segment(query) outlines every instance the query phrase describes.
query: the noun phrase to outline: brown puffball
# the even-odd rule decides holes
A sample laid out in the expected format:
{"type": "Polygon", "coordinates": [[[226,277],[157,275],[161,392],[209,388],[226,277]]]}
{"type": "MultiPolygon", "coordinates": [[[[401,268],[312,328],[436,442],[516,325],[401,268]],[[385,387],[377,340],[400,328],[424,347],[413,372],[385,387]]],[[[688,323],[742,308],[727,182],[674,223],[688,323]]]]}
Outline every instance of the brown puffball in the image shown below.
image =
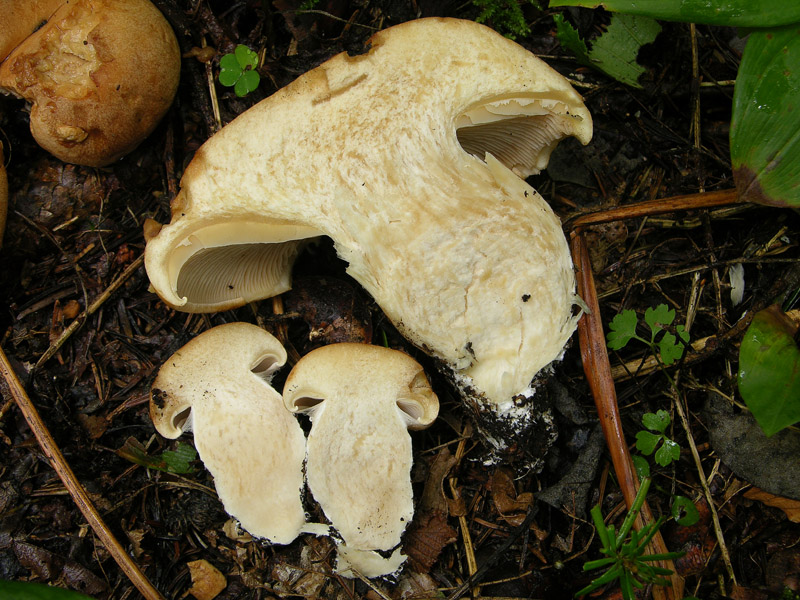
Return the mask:
{"type": "MultiPolygon", "coordinates": [[[[38,144],[62,161],[89,166],[105,166],[131,151],[151,133],[172,102],[179,82],[180,53],[173,31],[161,13],[147,0],[62,0],[52,16],[53,2],[41,1],[29,3],[32,8],[44,10],[44,14],[18,20],[22,33],[9,24],[0,26],[0,50],[17,41],[17,45],[0,66],[0,87],[31,102],[30,128],[38,144]],[[43,21],[47,23],[19,42],[21,36],[43,21]]],[[[24,0],[3,0],[0,5],[25,5],[24,0]]]]}

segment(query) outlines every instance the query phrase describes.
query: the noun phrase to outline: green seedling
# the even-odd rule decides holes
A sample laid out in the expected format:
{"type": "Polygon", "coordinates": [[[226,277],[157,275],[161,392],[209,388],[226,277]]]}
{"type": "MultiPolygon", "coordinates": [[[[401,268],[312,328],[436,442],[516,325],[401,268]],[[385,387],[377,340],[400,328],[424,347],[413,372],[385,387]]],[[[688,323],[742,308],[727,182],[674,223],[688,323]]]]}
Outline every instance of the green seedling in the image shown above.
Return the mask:
{"type": "Polygon", "coordinates": [[[613,525],[605,525],[599,504],[590,511],[602,546],[601,552],[605,557],[597,560],[585,562],[583,571],[606,568],[605,572],[574,595],[583,596],[601,587],[618,580],[624,600],[635,600],[635,588],[641,589],[648,585],[669,585],[668,576],[672,574],[672,570],[652,565],[652,562],[677,558],[683,553],[675,552],[645,555],[646,547],[656,534],[665,520],[663,516],[656,521],[648,524],[638,531],[633,529],[634,522],[645,500],[651,481],[647,478],[642,481],[635,499],[618,533],[613,525]]]}
{"type": "Polygon", "coordinates": [[[646,413],[642,419],[643,425],[650,431],[644,430],[639,431],[636,436],[636,448],[645,455],[650,455],[655,451],[655,462],[663,467],[668,466],[673,460],[677,460],[680,456],[680,446],[675,442],[666,436],[666,430],[672,420],[666,410],[658,410],[657,413],[646,413]]]}
{"type": "Polygon", "coordinates": [[[197,457],[197,451],[189,444],[180,441],[174,451],[166,450],[155,456],[150,456],[140,442],[134,438],[129,438],[121,448],[116,451],[117,455],[131,462],[147,468],[177,474],[188,474],[194,472],[191,464],[197,457]]]}
{"type": "Polygon", "coordinates": [[[677,336],[666,329],[673,323],[675,316],[675,311],[660,303],[656,308],[648,308],[645,313],[644,321],[650,327],[650,339],[643,338],[636,334],[638,319],[636,313],[632,310],[626,310],[616,315],[609,325],[610,330],[607,336],[608,347],[615,351],[624,348],[631,339],[635,339],[649,346],[655,355],[659,356],[662,364],[668,366],[672,364],[683,355],[684,345],[690,338],[683,325],[678,325],[674,328],[677,336]],[[678,336],[682,341],[678,342],[678,336]]]}
{"type": "Polygon", "coordinates": [[[233,88],[237,96],[243,97],[257,88],[260,82],[260,76],[255,69],[258,65],[258,57],[256,53],[243,45],[238,45],[233,53],[227,54],[220,59],[220,67],[219,82],[224,86],[233,88]]]}

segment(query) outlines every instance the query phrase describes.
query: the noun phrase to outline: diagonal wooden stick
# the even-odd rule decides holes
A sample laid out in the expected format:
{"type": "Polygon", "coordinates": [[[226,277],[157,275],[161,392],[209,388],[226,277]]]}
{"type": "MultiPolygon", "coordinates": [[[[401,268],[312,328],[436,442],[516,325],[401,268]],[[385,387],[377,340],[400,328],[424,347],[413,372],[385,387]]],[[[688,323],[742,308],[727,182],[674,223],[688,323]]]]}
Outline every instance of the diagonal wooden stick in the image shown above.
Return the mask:
{"type": "Polygon", "coordinates": [[[739,203],[736,189],[727,190],[656,199],[578,215],[567,219],[565,226],[574,230],[585,226],[616,221],[626,219],[680,211],[707,209],[739,203]]]}
{"type": "Polygon", "coordinates": [[[123,571],[146,600],[165,600],[143,573],[106,526],[82,485],[77,479],[41,418],[37,410],[27,395],[21,382],[12,368],[4,351],[0,347],[0,375],[8,386],[9,392],[16,402],[43,451],[74,501],[95,533],[123,571]]]}
{"type": "MultiPolygon", "coordinates": [[[[588,312],[583,315],[578,324],[579,341],[584,369],[592,392],[615,472],[628,508],[632,505],[639,487],[639,483],[623,432],[605,339],[589,256],[583,232],[579,229],[573,232],[571,241],[572,257],[577,270],[578,292],[588,307],[588,312]]],[[[662,561],[661,566],[673,570],[672,586],[664,588],[657,586],[653,588],[653,598],[673,600],[683,598],[683,579],[675,573],[672,561],[662,561]]],[[[652,553],[660,554],[668,552],[660,532],[655,535],[650,546],[652,553]]],[[[653,522],[653,516],[646,501],[636,521],[636,527],[640,530],[644,521],[653,522]]]]}

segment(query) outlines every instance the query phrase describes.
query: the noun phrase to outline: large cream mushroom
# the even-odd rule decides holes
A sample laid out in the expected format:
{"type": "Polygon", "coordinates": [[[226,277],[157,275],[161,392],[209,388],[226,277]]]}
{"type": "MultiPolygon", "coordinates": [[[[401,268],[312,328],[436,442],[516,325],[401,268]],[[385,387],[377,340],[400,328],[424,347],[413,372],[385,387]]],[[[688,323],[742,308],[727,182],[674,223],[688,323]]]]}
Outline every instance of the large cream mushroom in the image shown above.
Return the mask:
{"type": "Polygon", "coordinates": [[[400,553],[401,536],[413,515],[413,500],[411,483],[412,445],[407,429],[419,429],[429,426],[438,415],[438,401],[419,363],[402,352],[382,347],[353,343],[340,343],[319,348],[306,355],[294,366],[285,384],[282,398],[290,411],[308,413],[313,423],[307,439],[306,476],[310,491],[344,542],[339,546],[337,571],[352,578],[354,569],[363,576],[374,577],[389,574],[399,569],[406,557],[400,553]],[[393,551],[386,559],[375,551],[393,551]]]}
{"type": "Polygon", "coordinates": [[[305,439],[298,421],[284,406],[281,396],[269,384],[273,372],[286,361],[286,351],[271,334],[254,325],[243,323],[231,323],[213,328],[195,337],[165,362],[153,384],[150,406],[151,419],[162,436],[173,439],[190,430],[194,432],[194,443],[204,464],[214,477],[216,490],[227,512],[239,520],[243,528],[252,534],[275,543],[288,544],[305,528],[305,515],[301,499],[305,450],[305,439]]]}
{"type": "Polygon", "coordinates": [[[132,150],[150,134],[171,104],[178,85],[180,66],[180,52],[173,32],[163,15],[147,0],[0,0],[4,23],[0,27],[0,89],[31,102],[30,128],[38,144],[61,160],[87,166],[105,166],[132,150]]]}
{"type": "Polygon", "coordinates": [[[530,384],[538,372],[560,356],[578,321],[574,277],[568,246],[556,216],[537,192],[521,178],[544,168],[557,141],[570,134],[587,144],[592,134],[592,120],[581,99],[564,78],[520,46],[484,26],[468,21],[432,18],[405,23],[375,34],[366,54],[336,56],[236,118],[201,147],[185,171],[168,226],[147,223],[146,269],[154,289],[170,307],[195,312],[222,310],[281,293],[291,286],[290,268],[304,243],[317,236],[331,236],[338,254],[349,263],[348,271],[371,295],[409,341],[437,358],[472,403],[513,420],[532,394],[530,384]]]}

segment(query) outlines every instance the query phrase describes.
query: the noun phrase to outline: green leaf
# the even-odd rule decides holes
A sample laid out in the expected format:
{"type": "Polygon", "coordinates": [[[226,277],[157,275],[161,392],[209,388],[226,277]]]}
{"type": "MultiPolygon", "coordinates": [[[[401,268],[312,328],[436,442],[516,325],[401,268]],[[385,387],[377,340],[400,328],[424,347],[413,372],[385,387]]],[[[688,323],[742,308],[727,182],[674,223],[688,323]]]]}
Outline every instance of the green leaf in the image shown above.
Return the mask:
{"type": "Polygon", "coordinates": [[[588,53],[588,49],[585,43],[580,37],[579,33],[569,22],[565,20],[562,14],[558,13],[553,16],[557,27],[557,37],[560,43],[574,54],[579,60],[585,64],[589,62],[588,53]]]}
{"type": "Polygon", "coordinates": [[[632,455],[632,461],[638,477],[641,479],[650,476],[650,466],[647,460],[643,457],[639,455],[632,455]]]}
{"type": "Polygon", "coordinates": [[[636,436],[636,448],[645,455],[649,455],[653,453],[658,443],[663,437],[646,431],[639,431],[636,436]]]}
{"type": "Polygon", "coordinates": [[[607,10],[651,17],[656,19],[728,26],[749,27],[769,27],[800,22],[800,4],[794,0],[626,0],[551,0],[550,7],[565,6],[578,6],[590,8],[601,6],[607,10]]]}
{"type": "Polygon", "coordinates": [[[698,522],[699,518],[699,512],[696,506],[690,499],[680,495],[676,495],[673,500],[671,511],[672,516],[677,523],[682,526],[691,526],[698,522]]]}
{"type": "Polygon", "coordinates": [[[193,470],[190,463],[197,459],[197,453],[194,447],[189,444],[181,442],[177,446],[175,451],[163,451],[161,455],[162,462],[166,464],[167,470],[174,473],[181,474],[191,473],[193,470]]]}
{"type": "Polygon", "coordinates": [[[776,304],[756,314],[745,334],[740,347],[739,360],[738,387],[743,400],[766,435],[771,436],[786,427],[800,421],[800,349],[794,339],[797,329],[793,322],[783,313],[776,304]]]}
{"type": "Polygon", "coordinates": [[[675,442],[667,438],[664,438],[664,443],[656,452],[654,458],[657,464],[663,467],[667,466],[680,458],[680,446],[675,442]]]}
{"type": "Polygon", "coordinates": [[[610,330],[607,336],[608,347],[614,350],[618,350],[626,346],[629,341],[636,335],[637,315],[633,310],[625,310],[615,316],[609,325],[610,330]]]}
{"type": "Polygon", "coordinates": [[[196,451],[192,446],[183,442],[179,443],[175,451],[165,451],[157,456],[149,456],[142,444],[134,438],[130,436],[121,448],[116,451],[117,455],[135,464],[151,469],[179,474],[185,474],[193,472],[190,462],[196,459],[196,451]]]}
{"type": "Polygon", "coordinates": [[[732,163],[736,185],[741,200],[771,205],[800,207],[800,28],[796,25],[777,29],[755,31],[751,33],[743,54],[735,86],[730,136],[732,163]]]}
{"type": "Polygon", "coordinates": [[[671,332],[665,332],[661,339],[658,341],[659,354],[664,365],[668,366],[672,364],[682,356],[684,349],[683,345],[677,343],[677,339],[671,332]]]}
{"type": "Polygon", "coordinates": [[[260,82],[260,76],[258,72],[253,70],[248,70],[243,73],[242,77],[247,94],[257,89],[260,82]]]}
{"type": "Polygon", "coordinates": [[[671,325],[675,317],[675,310],[668,308],[665,304],[661,304],[654,308],[650,307],[645,312],[644,319],[650,328],[653,335],[659,331],[671,325]]]}
{"type": "Polygon", "coordinates": [[[37,583],[10,581],[0,580],[0,599],[17,600],[92,600],[89,597],[69,590],[37,583]]]}
{"type": "Polygon", "coordinates": [[[562,19],[556,19],[558,38],[575,52],[578,59],[583,63],[598,69],[617,80],[630,86],[640,88],[638,79],[645,70],[636,61],[638,53],[642,46],[652,42],[661,30],[660,24],[648,17],[619,14],[613,14],[605,33],[592,41],[592,50],[585,51],[586,45],[580,39],[576,31],[562,19]]]}
{"type": "Polygon", "coordinates": [[[253,51],[246,46],[241,44],[236,46],[234,53],[236,60],[242,71],[243,71],[249,68],[254,70],[258,65],[258,57],[257,53],[253,51]]]}
{"type": "Polygon", "coordinates": [[[645,413],[642,418],[642,422],[645,427],[650,430],[659,432],[664,434],[671,421],[669,413],[666,410],[660,409],[655,413],[645,413]]]}
{"type": "Polygon", "coordinates": [[[225,54],[220,60],[220,68],[219,81],[221,85],[228,87],[234,86],[242,76],[242,68],[233,54],[225,54]]]}

